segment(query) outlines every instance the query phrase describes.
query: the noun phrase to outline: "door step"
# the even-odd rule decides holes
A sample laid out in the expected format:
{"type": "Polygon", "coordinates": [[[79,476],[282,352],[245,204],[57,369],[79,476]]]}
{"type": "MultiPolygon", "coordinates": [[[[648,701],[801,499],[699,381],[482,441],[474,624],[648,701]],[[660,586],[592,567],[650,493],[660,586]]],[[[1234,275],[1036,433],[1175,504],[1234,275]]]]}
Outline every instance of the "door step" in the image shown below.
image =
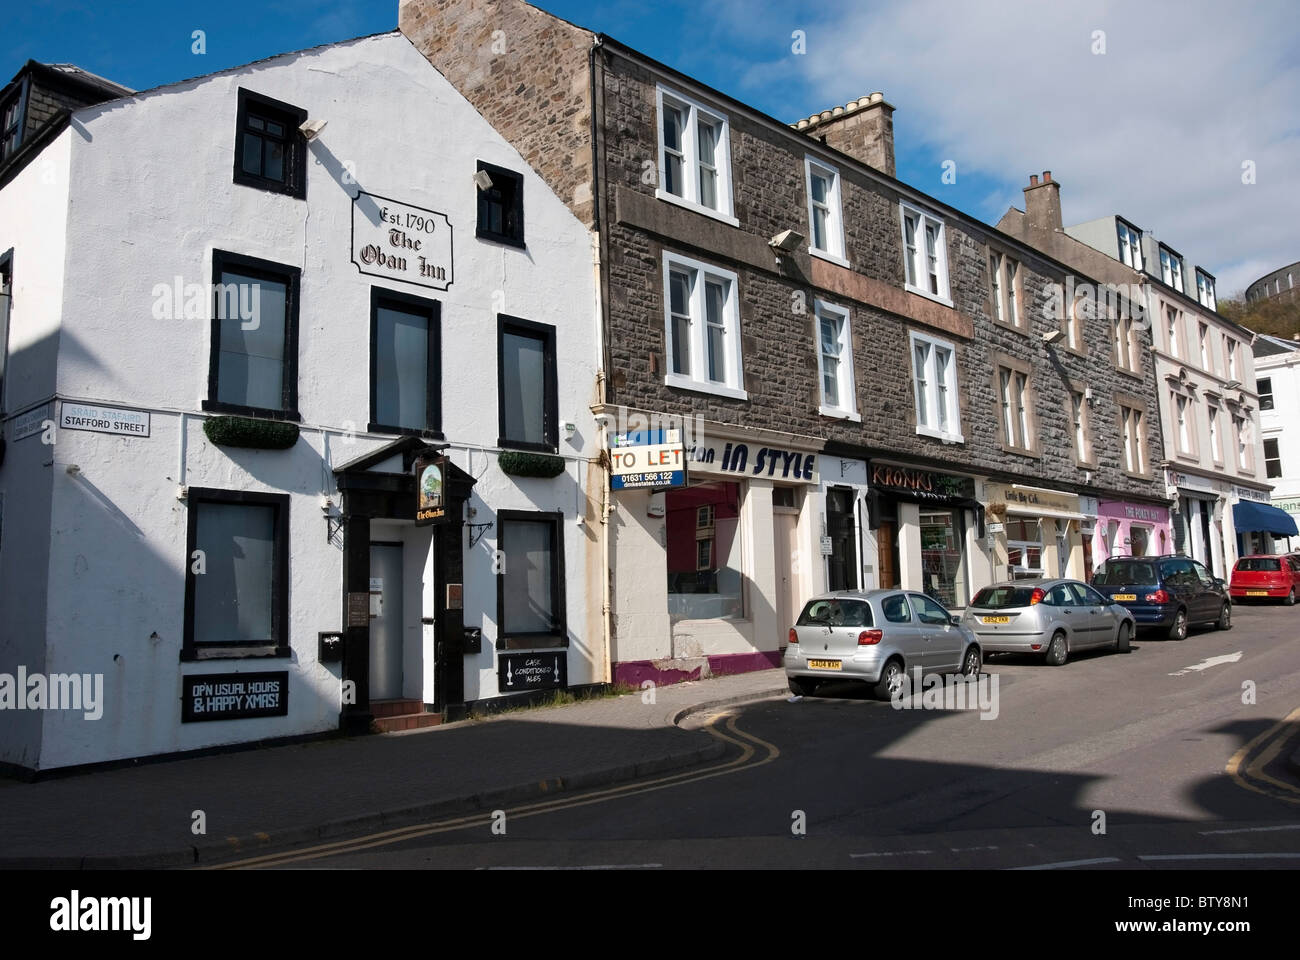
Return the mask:
{"type": "Polygon", "coordinates": [[[426,712],[423,701],[416,699],[389,700],[371,701],[370,705],[373,718],[371,722],[371,732],[382,733],[417,729],[440,725],[443,719],[440,713],[426,712]]]}

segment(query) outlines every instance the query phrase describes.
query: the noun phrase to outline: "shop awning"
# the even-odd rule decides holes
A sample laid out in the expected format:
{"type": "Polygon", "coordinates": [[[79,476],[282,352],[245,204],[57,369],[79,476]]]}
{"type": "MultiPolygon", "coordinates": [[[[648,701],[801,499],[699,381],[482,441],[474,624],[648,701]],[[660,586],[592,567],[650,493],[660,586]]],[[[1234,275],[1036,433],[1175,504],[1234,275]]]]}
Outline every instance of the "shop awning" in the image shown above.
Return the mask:
{"type": "Polygon", "coordinates": [[[1090,519],[1080,512],[1063,510],[1028,504],[1007,504],[1007,513],[1011,515],[1024,516],[1038,518],[1075,520],[1081,520],[1090,519]]]}
{"type": "Polygon", "coordinates": [[[1264,532],[1276,536],[1293,536],[1300,535],[1294,517],[1282,510],[1270,504],[1242,500],[1233,505],[1234,524],[1238,532],[1264,532]]]}

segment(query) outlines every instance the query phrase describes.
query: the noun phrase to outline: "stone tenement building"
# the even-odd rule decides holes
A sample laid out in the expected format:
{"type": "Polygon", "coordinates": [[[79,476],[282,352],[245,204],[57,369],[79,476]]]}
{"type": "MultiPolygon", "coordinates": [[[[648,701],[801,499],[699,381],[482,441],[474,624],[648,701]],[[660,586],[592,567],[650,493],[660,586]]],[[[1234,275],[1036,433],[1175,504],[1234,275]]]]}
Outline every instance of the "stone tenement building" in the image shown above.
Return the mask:
{"type": "Polygon", "coordinates": [[[518,150],[594,232],[599,256],[606,421],[618,432],[667,422],[687,433],[689,485],[662,492],[616,490],[611,528],[611,651],[615,680],[670,679],[771,663],[807,595],[828,587],[906,586],[960,608],[982,584],[1012,576],[1089,572],[1093,532],[1102,504],[1128,517],[1133,545],[1167,547],[1168,525],[1149,329],[1124,317],[1132,305],[1120,300],[1098,310],[1062,297],[1093,282],[1061,262],[894,179],[892,108],[879,93],[789,126],[617,43],[515,0],[404,0],[401,30],[518,150]]]}

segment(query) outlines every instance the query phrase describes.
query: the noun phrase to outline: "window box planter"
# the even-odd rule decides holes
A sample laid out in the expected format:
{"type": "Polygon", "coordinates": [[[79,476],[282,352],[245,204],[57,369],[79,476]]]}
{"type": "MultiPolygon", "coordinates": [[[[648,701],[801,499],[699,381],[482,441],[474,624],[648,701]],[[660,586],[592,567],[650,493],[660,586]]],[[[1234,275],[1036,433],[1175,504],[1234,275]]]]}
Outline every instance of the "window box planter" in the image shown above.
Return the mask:
{"type": "Polygon", "coordinates": [[[254,419],[232,416],[218,416],[205,420],[203,426],[204,433],[213,445],[257,449],[281,450],[290,448],[297,442],[299,435],[299,425],[291,422],[254,419]]]}
{"type": "Polygon", "coordinates": [[[500,454],[498,462],[501,469],[506,474],[518,477],[553,478],[564,472],[565,463],[562,457],[530,452],[514,451],[505,451],[500,454]]]}

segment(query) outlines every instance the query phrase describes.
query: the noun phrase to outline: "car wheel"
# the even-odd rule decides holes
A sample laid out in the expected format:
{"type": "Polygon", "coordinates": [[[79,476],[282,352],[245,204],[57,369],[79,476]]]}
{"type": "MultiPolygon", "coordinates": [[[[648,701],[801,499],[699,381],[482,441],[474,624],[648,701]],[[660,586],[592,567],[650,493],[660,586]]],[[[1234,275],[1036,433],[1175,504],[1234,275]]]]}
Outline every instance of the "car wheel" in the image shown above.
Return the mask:
{"type": "Polygon", "coordinates": [[[879,681],[873,686],[873,692],[876,698],[883,700],[891,700],[897,691],[901,690],[905,677],[901,662],[896,659],[892,659],[884,665],[879,681]]]}
{"type": "Polygon", "coordinates": [[[1058,632],[1053,636],[1045,655],[1045,661],[1048,665],[1061,666],[1065,664],[1068,658],[1068,647],[1064,632],[1058,632]]]}
{"type": "Polygon", "coordinates": [[[981,669],[981,656],[979,648],[972,645],[967,651],[963,658],[961,669],[961,674],[966,677],[971,678],[975,678],[979,676],[981,669]]]}
{"type": "Polygon", "coordinates": [[[800,696],[813,696],[819,681],[806,678],[788,677],[788,684],[791,693],[800,696]]]}
{"type": "Polygon", "coordinates": [[[1125,622],[1120,625],[1114,648],[1115,653],[1124,653],[1126,654],[1131,652],[1131,628],[1129,623],[1125,622]]]}
{"type": "Polygon", "coordinates": [[[1296,592],[1294,586],[1283,601],[1284,605],[1291,606],[1296,604],[1296,592]]]}
{"type": "Polygon", "coordinates": [[[1168,637],[1172,640],[1179,641],[1186,639],[1188,631],[1188,624],[1187,613],[1185,609],[1180,608],[1176,614],[1174,622],[1169,629],[1168,637]]]}
{"type": "Polygon", "coordinates": [[[1231,629],[1231,605],[1225,602],[1222,607],[1221,612],[1216,624],[1217,630],[1226,630],[1231,629]]]}

